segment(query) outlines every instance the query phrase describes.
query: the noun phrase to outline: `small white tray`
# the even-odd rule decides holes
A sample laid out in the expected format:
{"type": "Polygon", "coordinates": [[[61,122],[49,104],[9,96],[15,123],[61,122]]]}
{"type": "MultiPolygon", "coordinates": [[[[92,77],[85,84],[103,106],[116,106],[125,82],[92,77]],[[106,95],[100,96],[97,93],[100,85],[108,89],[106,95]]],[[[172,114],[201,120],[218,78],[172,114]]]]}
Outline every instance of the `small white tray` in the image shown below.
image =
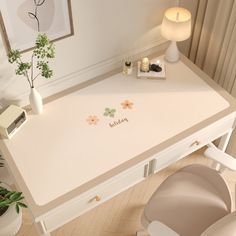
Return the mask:
{"type": "MultiPolygon", "coordinates": [[[[139,62],[138,60],[138,67],[137,76],[138,78],[149,79],[166,79],[166,76],[165,65],[164,61],[159,61],[159,65],[162,69],[162,71],[160,72],[151,71],[147,72],[143,72],[140,70],[141,64],[140,60],[139,62]]],[[[152,61],[149,63],[154,64],[157,62],[152,61]]]]}

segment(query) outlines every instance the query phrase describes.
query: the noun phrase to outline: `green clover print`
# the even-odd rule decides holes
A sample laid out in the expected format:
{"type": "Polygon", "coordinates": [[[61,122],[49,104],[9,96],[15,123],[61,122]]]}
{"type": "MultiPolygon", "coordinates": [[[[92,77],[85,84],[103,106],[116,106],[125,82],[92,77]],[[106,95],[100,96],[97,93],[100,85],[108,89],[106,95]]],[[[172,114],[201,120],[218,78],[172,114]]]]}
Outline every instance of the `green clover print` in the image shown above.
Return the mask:
{"type": "Polygon", "coordinates": [[[115,109],[105,108],[105,111],[103,115],[106,116],[114,117],[115,115],[116,110],[115,109]]]}

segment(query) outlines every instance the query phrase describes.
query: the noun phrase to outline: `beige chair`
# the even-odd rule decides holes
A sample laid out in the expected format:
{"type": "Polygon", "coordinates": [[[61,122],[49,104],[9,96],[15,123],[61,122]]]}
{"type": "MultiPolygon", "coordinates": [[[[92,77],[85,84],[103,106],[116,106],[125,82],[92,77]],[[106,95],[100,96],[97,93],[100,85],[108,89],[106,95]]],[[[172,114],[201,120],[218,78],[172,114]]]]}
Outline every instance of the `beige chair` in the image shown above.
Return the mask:
{"type": "MultiPolygon", "coordinates": [[[[151,236],[236,236],[236,212],[232,213],[232,201],[229,189],[226,182],[219,172],[206,166],[194,164],[183,168],[167,178],[160,186],[152,196],[145,208],[141,220],[143,225],[151,236]]],[[[221,168],[228,168],[232,170],[236,170],[236,159],[221,151],[211,144],[205,152],[205,156],[214,160],[221,164],[221,168]]],[[[138,232],[137,236],[145,235],[144,233],[138,232]]]]}

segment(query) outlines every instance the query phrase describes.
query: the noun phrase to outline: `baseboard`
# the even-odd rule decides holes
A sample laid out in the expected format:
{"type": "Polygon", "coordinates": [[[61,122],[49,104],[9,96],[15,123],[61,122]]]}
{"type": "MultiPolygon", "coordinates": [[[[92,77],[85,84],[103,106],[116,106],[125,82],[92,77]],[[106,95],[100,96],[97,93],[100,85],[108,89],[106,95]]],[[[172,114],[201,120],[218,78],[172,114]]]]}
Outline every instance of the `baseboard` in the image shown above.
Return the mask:
{"type": "MultiPolygon", "coordinates": [[[[126,53],[95,64],[66,75],[66,76],[58,78],[41,86],[37,87],[37,89],[44,98],[48,97],[54,94],[62,91],[79,84],[91,79],[115,69],[122,67],[122,61],[126,58],[128,53],[126,53]]],[[[132,58],[134,61],[142,57],[153,54],[157,52],[166,48],[167,41],[163,38],[159,38],[159,39],[142,48],[135,50],[132,56],[132,58]]],[[[20,106],[24,106],[28,105],[28,96],[30,95],[26,92],[16,97],[16,100],[20,101],[20,106]]]]}

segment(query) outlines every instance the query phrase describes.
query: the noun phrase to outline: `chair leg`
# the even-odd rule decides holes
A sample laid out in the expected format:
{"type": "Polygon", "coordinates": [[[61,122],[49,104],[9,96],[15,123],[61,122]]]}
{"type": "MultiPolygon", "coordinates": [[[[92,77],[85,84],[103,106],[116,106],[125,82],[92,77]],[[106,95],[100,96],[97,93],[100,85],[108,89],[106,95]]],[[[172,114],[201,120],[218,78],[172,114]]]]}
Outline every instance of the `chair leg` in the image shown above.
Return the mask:
{"type": "Polygon", "coordinates": [[[136,236],[151,236],[146,232],[148,231],[142,230],[136,232],[136,236]]]}
{"type": "MultiPolygon", "coordinates": [[[[225,152],[231,137],[233,130],[233,129],[231,130],[227,133],[221,137],[218,147],[221,150],[225,152]]],[[[212,168],[217,170],[218,171],[223,172],[224,168],[222,168],[220,164],[216,162],[213,162],[212,167],[212,168]]]]}

